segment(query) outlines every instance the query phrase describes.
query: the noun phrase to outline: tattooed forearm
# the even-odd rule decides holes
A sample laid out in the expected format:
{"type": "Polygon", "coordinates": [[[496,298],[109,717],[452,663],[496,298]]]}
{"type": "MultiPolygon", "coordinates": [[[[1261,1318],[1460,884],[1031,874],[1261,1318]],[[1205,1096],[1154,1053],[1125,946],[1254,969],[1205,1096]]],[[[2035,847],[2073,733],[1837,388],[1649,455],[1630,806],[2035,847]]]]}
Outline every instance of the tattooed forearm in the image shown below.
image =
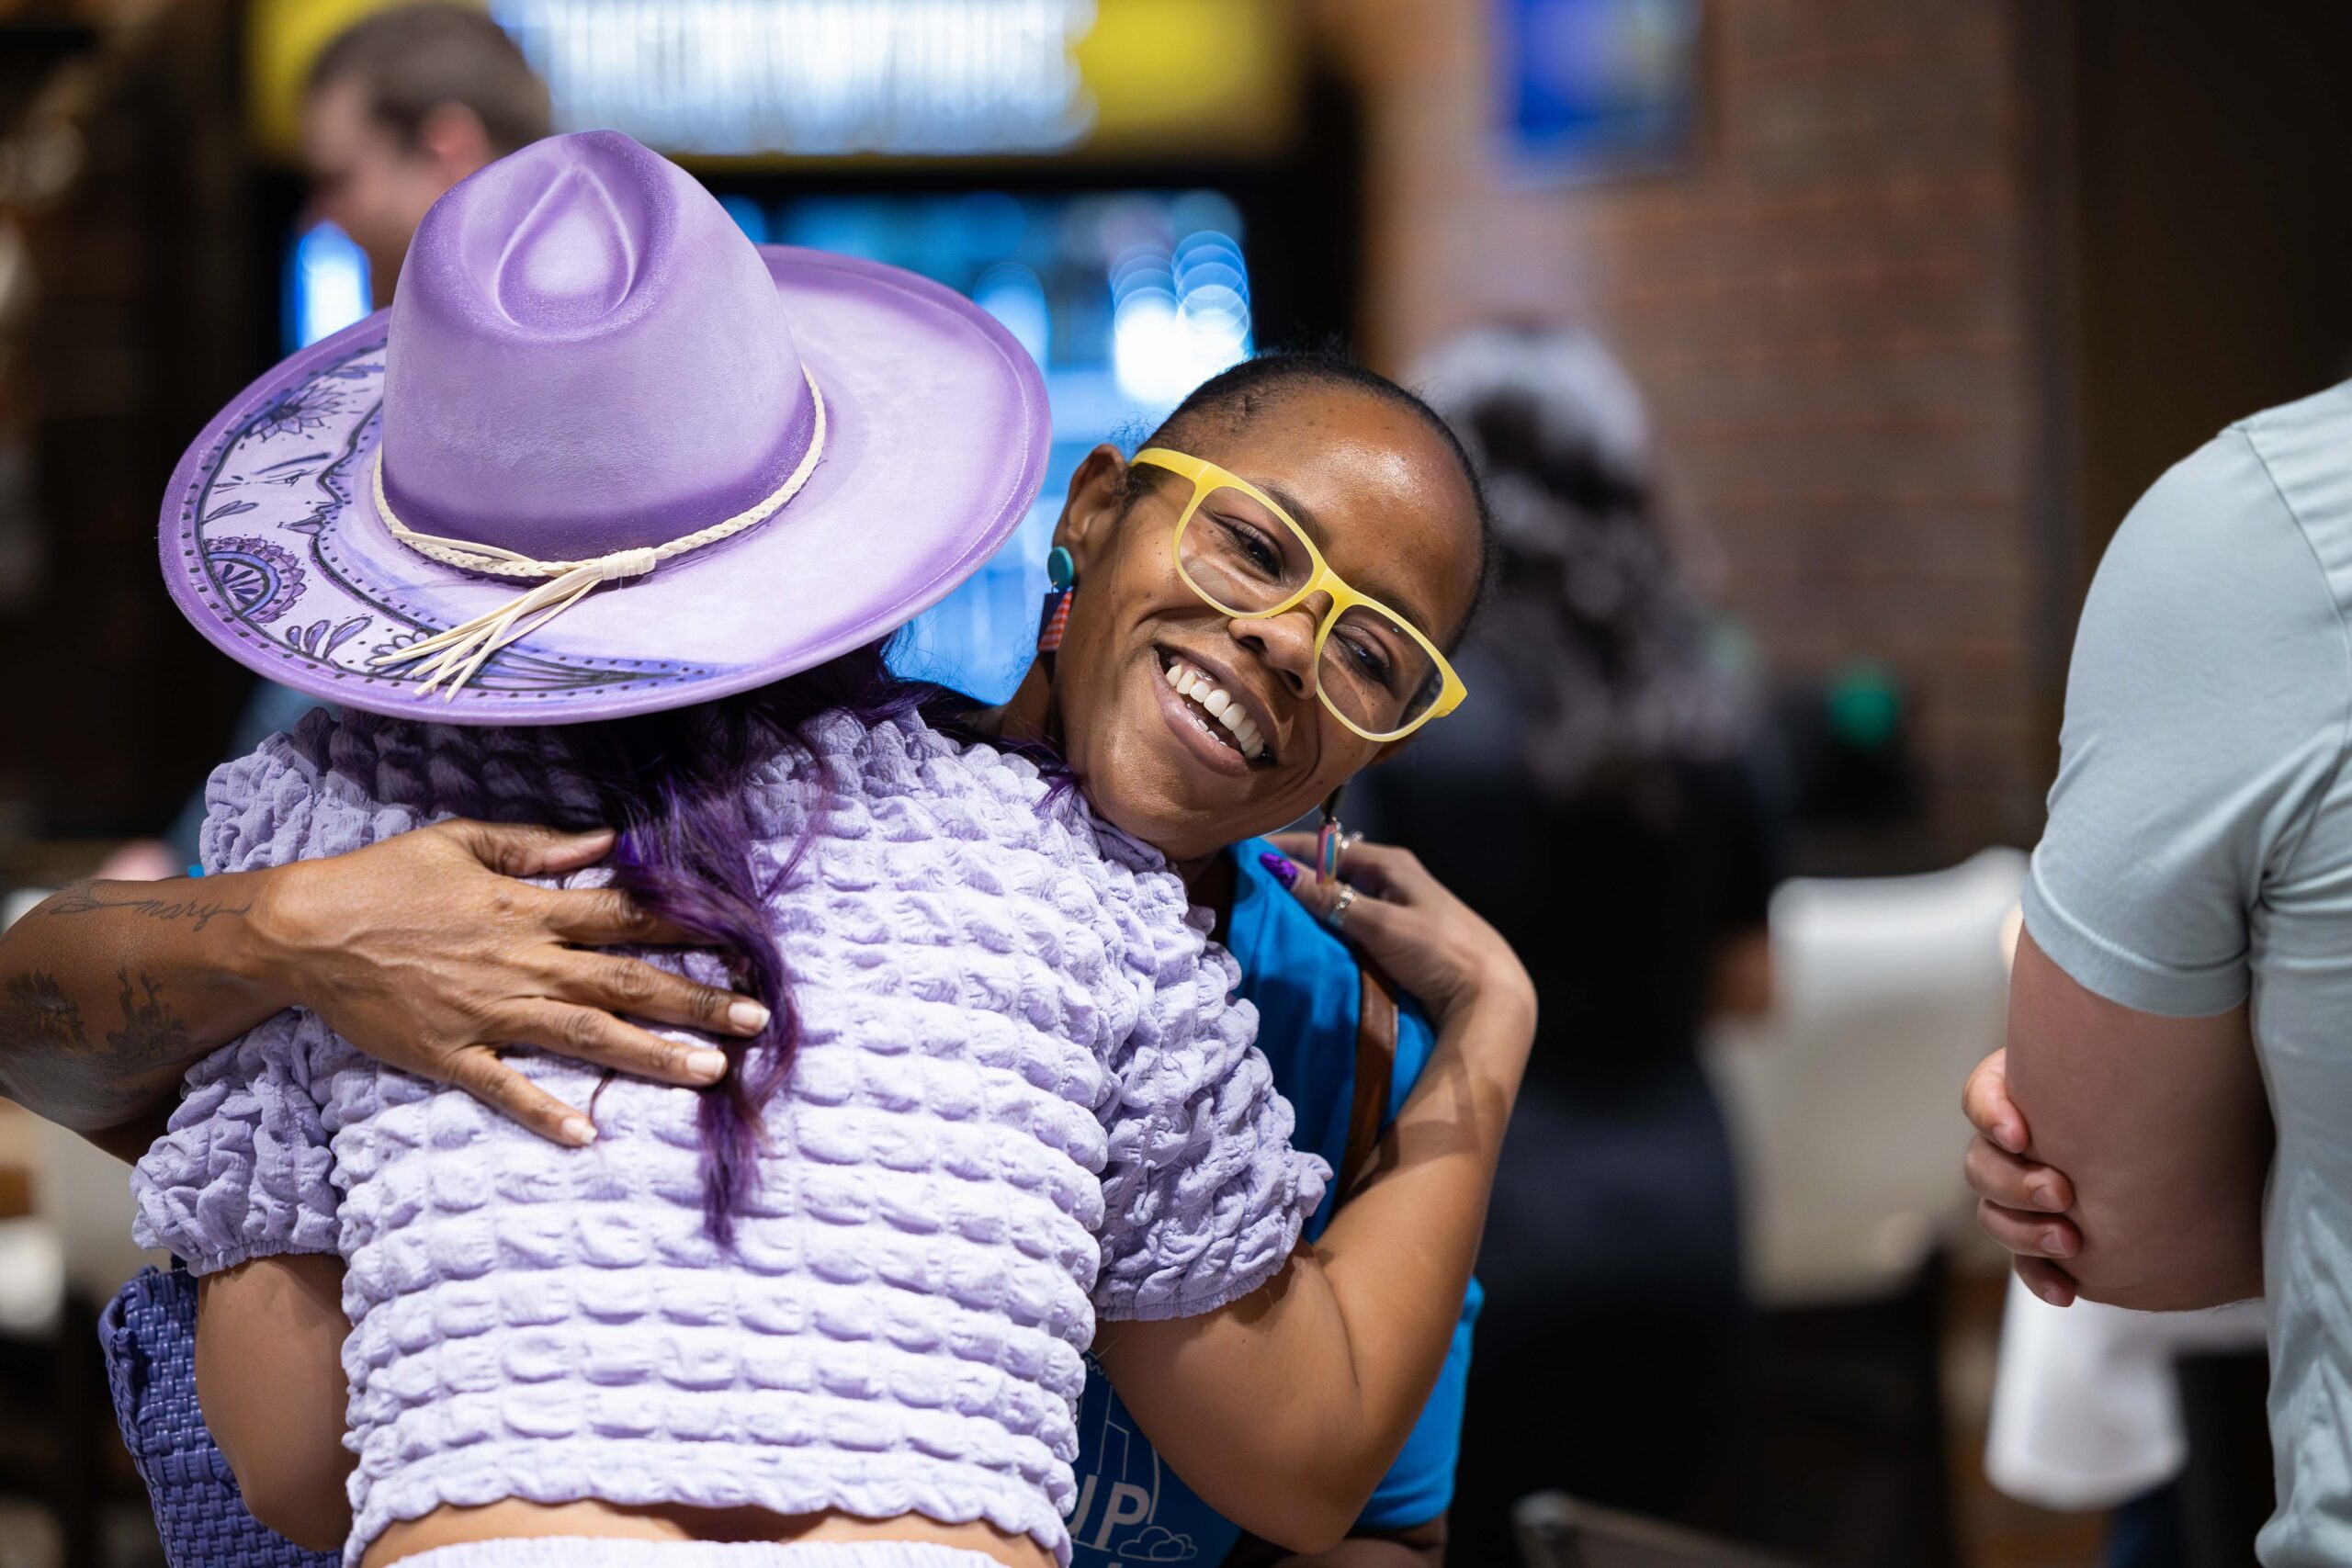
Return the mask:
{"type": "Polygon", "coordinates": [[[143,971],[137,976],[137,996],[130,970],[118,970],[120,986],[119,1004],[125,1020],[122,1030],[107,1032],[107,1041],[119,1062],[134,1069],[178,1060],[190,1054],[190,1042],[187,1027],[162,999],[162,986],[143,971]]]}
{"type": "Polygon", "coordinates": [[[246,914],[256,907],[266,874],[233,874],[199,883],[186,879],[156,884],[85,883],[58,893],[0,933],[0,1093],[63,1125],[88,1133],[129,1124],[169,1101],[186,1066],[284,1003],[260,987],[246,967],[254,925],[246,914]]]}
{"type": "Polygon", "coordinates": [[[33,971],[8,976],[0,1001],[0,1039],[18,1043],[26,1049],[49,1048],[77,1052],[87,1048],[79,1006],[51,973],[33,971]]]}
{"type": "Polygon", "coordinates": [[[204,1047],[165,998],[165,985],[145,970],[125,966],[115,971],[120,1028],[106,1029],[95,1043],[84,1027],[82,1007],[54,976],[40,970],[10,975],[0,987],[0,1091],[49,1118],[85,1131],[126,1123],[165,1102],[182,1070],[204,1047]]]}
{"type": "MultiPolygon", "coordinates": [[[[42,969],[17,970],[0,981],[0,1093],[60,1123],[86,1132],[126,1124],[166,1103],[180,1074],[203,1047],[165,998],[164,985],[144,971],[119,966],[115,976],[121,1027],[94,1031],[85,1028],[83,1004],[65,987],[70,979],[42,969]]],[[[102,1013],[104,991],[87,999],[92,1013],[102,1013]]]]}
{"type": "Polygon", "coordinates": [[[200,932],[218,916],[243,916],[250,912],[251,904],[198,896],[195,880],[183,878],[150,885],[158,891],[142,895],[127,895],[122,884],[110,885],[115,891],[102,894],[100,884],[86,882],[69,886],[40,907],[39,913],[50,917],[68,917],[101,911],[126,912],[161,920],[190,919],[200,932]]]}

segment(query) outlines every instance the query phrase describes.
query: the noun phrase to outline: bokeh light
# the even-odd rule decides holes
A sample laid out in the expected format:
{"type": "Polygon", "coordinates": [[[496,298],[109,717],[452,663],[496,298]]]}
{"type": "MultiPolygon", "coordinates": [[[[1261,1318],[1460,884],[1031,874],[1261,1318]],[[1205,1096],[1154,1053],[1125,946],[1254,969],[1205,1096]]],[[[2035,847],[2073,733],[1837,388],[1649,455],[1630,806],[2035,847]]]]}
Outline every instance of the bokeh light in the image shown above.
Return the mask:
{"type": "Polygon", "coordinates": [[[374,307],[368,258],[358,245],[334,225],[322,221],[306,230],[296,241],[288,258],[285,335],[288,348],[305,347],[364,318],[374,307]]]}

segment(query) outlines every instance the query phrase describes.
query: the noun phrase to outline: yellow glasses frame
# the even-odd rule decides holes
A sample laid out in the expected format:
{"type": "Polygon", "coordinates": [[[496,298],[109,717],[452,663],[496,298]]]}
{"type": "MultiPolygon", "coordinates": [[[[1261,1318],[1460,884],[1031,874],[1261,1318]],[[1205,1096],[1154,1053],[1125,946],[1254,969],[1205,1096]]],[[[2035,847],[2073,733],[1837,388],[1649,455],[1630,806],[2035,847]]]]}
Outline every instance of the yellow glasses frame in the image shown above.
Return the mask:
{"type": "Polygon", "coordinates": [[[1395,741],[1457,708],[1468,693],[1443,652],[1405,617],[1377,600],[1354,590],[1330,568],[1310,536],[1283,506],[1245,479],[1213,463],[1170,449],[1154,447],[1139,451],[1132,461],[1163,468],[1191,481],[1193,490],[1170,536],[1170,558],[1181,579],[1203,601],[1230,618],[1266,619],[1288,614],[1320,591],[1331,601],[1318,625],[1313,649],[1317,697],[1338,722],[1361,738],[1376,742],[1395,741]],[[1222,488],[1235,489],[1264,507],[1296,536],[1313,568],[1304,587],[1263,611],[1243,611],[1223,604],[1198,584],[1184,569],[1181,550],[1182,535],[1208,493],[1222,488]],[[1426,710],[1402,728],[1389,732],[1369,731],[1350,719],[1322,690],[1321,667],[1324,646],[1341,615],[1357,606],[1373,611],[1407,634],[1429,655],[1442,679],[1440,693],[1426,710]]]}

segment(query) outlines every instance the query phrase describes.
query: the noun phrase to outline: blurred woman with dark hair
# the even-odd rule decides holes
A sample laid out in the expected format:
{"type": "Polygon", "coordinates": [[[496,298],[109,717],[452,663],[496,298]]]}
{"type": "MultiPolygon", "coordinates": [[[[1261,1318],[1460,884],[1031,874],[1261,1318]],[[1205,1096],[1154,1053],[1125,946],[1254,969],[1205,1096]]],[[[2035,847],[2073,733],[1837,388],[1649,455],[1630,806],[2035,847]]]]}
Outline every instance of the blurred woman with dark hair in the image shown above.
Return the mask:
{"type": "Polygon", "coordinates": [[[1458,338],[1421,367],[1427,392],[1480,466],[1496,517],[1492,598],[1459,659],[1466,679],[1497,700],[1364,780],[1353,812],[1381,838],[1411,847],[1525,955],[1543,998],[1539,1040],[1498,1179],[1479,1265],[1488,1301],[1473,1370],[1454,1529],[1462,1562],[1509,1562],[1508,1510],[1519,1496],[1548,1487],[1655,1515],[1697,1517],[1733,1392],[1732,1349],[1742,1314],[1736,1184],[1724,1125],[1695,1055],[1708,1017],[1767,1008],[1770,988],[1765,905],[1774,880],[1776,830],[1744,685],[1708,608],[1682,574],[1657,511],[1645,415],[1636,389],[1590,333],[1493,328],[1458,338]]]}

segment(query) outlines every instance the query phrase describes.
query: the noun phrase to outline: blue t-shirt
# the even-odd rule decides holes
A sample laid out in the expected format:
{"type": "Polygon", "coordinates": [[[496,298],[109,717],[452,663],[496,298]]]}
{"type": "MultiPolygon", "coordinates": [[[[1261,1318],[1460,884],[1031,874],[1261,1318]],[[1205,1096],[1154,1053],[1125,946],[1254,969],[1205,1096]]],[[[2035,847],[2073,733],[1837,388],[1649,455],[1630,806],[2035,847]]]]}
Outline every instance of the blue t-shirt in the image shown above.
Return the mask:
{"type": "MultiPolygon", "coordinates": [[[[1261,1013],[1259,1043],[1272,1065],[1275,1084],[1296,1111],[1295,1143],[1340,1168],[1346,1145],[1357,1049],[1362,980],[1351,952],[1264,871],[1257,857],[1271,846],[1256,840],[1234,851],[1239,874],[1227,936],[1242,975],[1239,991],[1261,1013]]],[[[1069,1517],[1074,1568],[1128,1568],[1135,1564],[1219,1564],[1242,1534],[1239,1527],[1216,1514],[1163,1464],[1090,1355],[1089,1376],[1080,1409],[1076,1506],[1069,1517]]],[[[1482,1297],[1474,1280],[1437,1385],[1397,1460],[1376,1489],[1360,1522],[1374,1528],[1404,1528],[1428,1522],[1450,1506],[1459,1445],[1472,1328],[1482,1297]]],[[[1408,1000],[1400,1005],[1389,1113],[1401,1106],[1429,1060],[1435,1041],[1427,1022],[1408,1000]]],[[[1309,1236],[1318,1235],[1331,1216],[1337,1181],[1306,1225],[1309,1236]]]]}

